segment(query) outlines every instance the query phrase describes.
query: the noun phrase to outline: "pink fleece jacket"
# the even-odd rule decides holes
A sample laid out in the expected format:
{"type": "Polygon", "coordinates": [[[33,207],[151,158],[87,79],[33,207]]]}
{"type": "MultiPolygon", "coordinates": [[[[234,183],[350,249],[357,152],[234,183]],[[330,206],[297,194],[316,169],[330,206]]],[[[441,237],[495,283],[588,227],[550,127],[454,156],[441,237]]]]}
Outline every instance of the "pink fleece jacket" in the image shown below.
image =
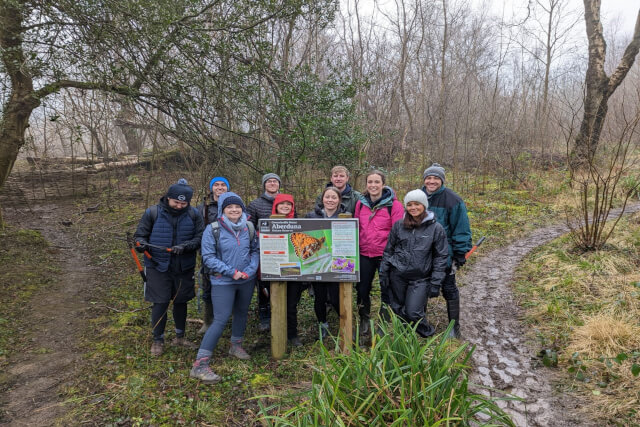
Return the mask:
{"type": "Polygon", "coordinates": [[[403,219],[404,215],[404,207],[394,196],[390,216],[388,206],[376,206],[373,211],[367,206],[360,201],[357,202],[354,217],[359,219],[359,238],[360,254],[369,257],[375,257],[382,256],[385,248],[392,225],[397,221],[403,219]]]}

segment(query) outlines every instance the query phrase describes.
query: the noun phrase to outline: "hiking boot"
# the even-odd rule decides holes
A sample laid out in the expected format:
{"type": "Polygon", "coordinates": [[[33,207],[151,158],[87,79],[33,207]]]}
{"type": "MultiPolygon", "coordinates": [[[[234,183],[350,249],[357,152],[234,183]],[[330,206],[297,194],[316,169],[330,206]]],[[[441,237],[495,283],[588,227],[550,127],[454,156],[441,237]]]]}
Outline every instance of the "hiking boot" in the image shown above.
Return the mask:
{"type": "Polygon", "coordinates": [[[190,372],[190,377],[201,380],[204,384],[213,384],[219,382],[221,379],[221,377],[213,372],[209,365],[209,358],[205,357],[195,361],[190,372]]]}
{"type": "Polygon", "coordinates": [[[321,323],[320,326],[321,338],[324,339],[329,335],[329,327],[328,323],[321,323]]]}
{"type": "Polygon", "coordinates": [[[199,334],[205,334],[208,329],[212,323],[213,319],[213,306],[211,301],[205,301],[204,303],[203,324],[201,328],[196,332],[199,334]]]}
{"type": "Polygon", "coordinates": [[[171,342],[172,345],[186,348],[191,349],[198,349],[199,347],[198,345],[188,340],[183,336],[181,337],[175,337],[171,342]]]}
{"type": "Polygon", "coordinates": [[[150,352],[152,357],[157,357],[163,354],[164,346],[164,342],[162,341],[153,341],[150,352]]]}
{"type": "Polygon", "coordinates": [[[242,347],[240,344],[232,344],[229,350],[229,355],[230,355],[242,360],[249,360],[251,357],[242,347]]]}
{"type": "Polygon", "coordinates": [[[302,347],[303,344],[299,338],[300,337],[295,337],[288,340],[290,345],[293,347],[302,347]]]}
{"type": "Polygon", "coordinates": [[[361,316],[360,319],[360,335],[364,337],[370,335],[370,317],[368,316],[361,316]]]}

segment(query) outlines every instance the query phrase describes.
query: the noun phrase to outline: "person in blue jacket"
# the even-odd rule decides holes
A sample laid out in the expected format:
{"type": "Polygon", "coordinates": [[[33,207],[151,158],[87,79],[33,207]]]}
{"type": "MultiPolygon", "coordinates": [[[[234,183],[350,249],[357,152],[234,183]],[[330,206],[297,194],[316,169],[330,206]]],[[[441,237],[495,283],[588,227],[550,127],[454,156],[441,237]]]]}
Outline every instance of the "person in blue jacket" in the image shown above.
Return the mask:
{"type": "Polygon", "coordinates": [[[145,300],[152,303],[151,316],[153,340],[151,348],[151,356],[158,357],[164,352],[164,335],[169,305],[173,301],[173,314],[176,336],[172,344],[194,349],[195,344],[186,340],[185,333],[187,314],[187,302],[194,297],[194,271],[196,263],[196,257],[204,227],[203,219],[190,204],[193,191],[185,179],[181,179],[175,184],[171,185],[158,204],[146,209],[138,224],[134,237],[138,244],[136,248],[139,252],[149,252],[152,258],[145,257],[146,277],[145,300]]]}
{"type": "Polygon", "coordinates": [[[472,249],[472,236],[466,206],[461,197],[453,191],[445,186],[445,169],[436,162],[424,171],[423,176],[424,185],[422,189],[427,195],[428,199],[429,210],[435,213],[436,219],[444,228],[449,245],[449,255],[445,279],[442,285],[442,293],[446,301],[449,321],[455,321],[452,333],[456,338],[460,338],[460,307],[459,292],[456,284],[455,275],[456,269],[463,266],[466,261],[465,254],[472,249]],[[452,270],[452,266],[457,267],[452,270]]]}
{"type": "Polygon", "coordinates": [[[249,355],[242,346],[248,315],[248,311],[256,279],[259,260],[259,244],[256,234],[252,235],[247,224],[246,209],[241,197],[231,191],[221,195],[219,199],[218,227],[219,235],[217,239],[211,224],[207,226],[203,234],[201,249],[203,262],[208,270],[211,283],[211,295],[214,313],[213,323],[208,329],[203,338],[189,376],[210,384],[218,382],[221,378],[209,367],[212,354],[230,317],[232,316],[231,345],[229,354],[243,360],[251,359],[249,355]]]}

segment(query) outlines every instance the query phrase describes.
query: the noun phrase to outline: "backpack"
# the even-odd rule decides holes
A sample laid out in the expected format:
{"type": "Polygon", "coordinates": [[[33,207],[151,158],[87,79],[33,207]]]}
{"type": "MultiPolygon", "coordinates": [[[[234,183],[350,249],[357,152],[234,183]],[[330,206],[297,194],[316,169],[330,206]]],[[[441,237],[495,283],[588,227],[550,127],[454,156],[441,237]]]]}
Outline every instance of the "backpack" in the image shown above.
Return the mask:
{"type": "MultiPolygon", "coordinates": [[[[359,199],[356,203],[356,205],[353,216],[354,218],[359,216],[359,213],[362,207],[362,203],[359,199]]],[[[388,205],[387,207],[388,213],[390,218],[392,218],[392,205],[388,205]]],[[[373,214],[375,213],[374,211],[373,214]]]]}
{"type": "MultiPolygon", "coordinates": [[[[158,216],[158,205],[153,205],[148,208],[150,212],[152,223],[156,223],[155,222],[158,216]]],[[[194,207],[189,207],[188,213],[191,219],[194,223],[195,225],[196,219],[196,215],[198,215],[194,207]]]]}

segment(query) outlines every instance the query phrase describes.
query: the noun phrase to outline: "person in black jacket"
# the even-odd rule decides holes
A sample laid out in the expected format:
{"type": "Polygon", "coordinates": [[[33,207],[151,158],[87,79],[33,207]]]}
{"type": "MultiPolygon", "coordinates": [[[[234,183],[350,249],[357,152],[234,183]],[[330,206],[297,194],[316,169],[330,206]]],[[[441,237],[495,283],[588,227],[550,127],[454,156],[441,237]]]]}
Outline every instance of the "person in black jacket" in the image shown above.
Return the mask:
{"type": "MultiPolygon", "coordinates": [[[[275,198],[280,191],[281,183],[280,177],[274,173],[268,173],[262,176],[262,182],[263,194],[255,200],[251,201],[247,207],[247,212],[256,229],[258,229],[258,221],[263,218],[269,218],[272,214],[273,205],[275,198]]],[[[270,329],[270,305],[269,300],[270,282],[258,280],[257,283],[259,323],[259,331],[266,331],[270,329]]]]}
{"type": "MultiPolygon", "coordinates": [[[[333,282],[313,282],[314,305],[314,309],[317,319],[320,324],[321,337],[324,338],[329,334],[329,326],[327,320],[327,303],[339,314],[339,283],[333,282]]],[[[338,218],[338,215],[346,212],[345,206],[341,201],[342,196],[341,192],[338,188],[331,186],[327,186],[324,190],[320,197],[320,203],[315,206],[314,210],[308,213],[305,218],[338,218]]]]}
{"type": "Polygon", "coordinates": [[[428,211],[428,201],[425,193],[420,190],[413,190],[406,194],[404,201],[406,212],[403,220],[395,223],[392,227],[382,259],[380,270],[380,280],[388,282],[392,311],[410,323],[418,322],[417,333],[424,337],[432,336],[436,329],[425,319],[425,308],[428,297],[437,297],[445,277],[448,257],[448,244],[445,230],[436,220],[433,212],[428,211]]]}
{"type": "MultiPolygon", "coordinates": [[[[345,208],[345,212],[353,214],[355,211],[356,202],[361,199],[361,193],[353,189],[349,183],[350,174],[348,170],[345,166],[338,165],[331,168],[331,174],[330,181],[325,187],[333,187],[337,188],[341,195],[341,202],[345,208]]],[[[322,205],[322,198],[324,193],[323,193],[316,198],[316,205],[322,205]]]]}
{"type": "MultiPolygon", "coordinates": [[[[218,215],[218,201],[220,196],[230,190],[230,182],[224,177],[219,176],[211,179],[209,183],[209,194],[202,204],[197,207],[198,211],[203,218],[205,227],[209,224],[217,221],[218,215]]],[[[203,325],[197,333],[204,334],[213,322],[213,309],[211,295],[211,286],[210,279],[203,266],[201,269],[202,283],[202,299],[204,308],[203,319],[203,325]]]]}
{"type": "Polygon", "coordinates": [[[140,252],[149,252],[152,258],[144,257],[147,280],[145,290],[145,300],[153,303],[151,313],[153,341],[151,348],[151,356],[161,356],[164,346],[164,334],[169,304],[173,301],[173,314],[176,336],[171,344],[192,348],[198,347],[185,339],[187,311],[187,302],[194,297],[194,271],[196,263],[196,254],[199,248],[204,228],[203,219],[189,203],[194,192],[185,179],[180,179],[177,183],[170,186],[166,194],[157,205],[147,209],[140,220],[134,238],[139,244],[136,249],[140,252]]]}

